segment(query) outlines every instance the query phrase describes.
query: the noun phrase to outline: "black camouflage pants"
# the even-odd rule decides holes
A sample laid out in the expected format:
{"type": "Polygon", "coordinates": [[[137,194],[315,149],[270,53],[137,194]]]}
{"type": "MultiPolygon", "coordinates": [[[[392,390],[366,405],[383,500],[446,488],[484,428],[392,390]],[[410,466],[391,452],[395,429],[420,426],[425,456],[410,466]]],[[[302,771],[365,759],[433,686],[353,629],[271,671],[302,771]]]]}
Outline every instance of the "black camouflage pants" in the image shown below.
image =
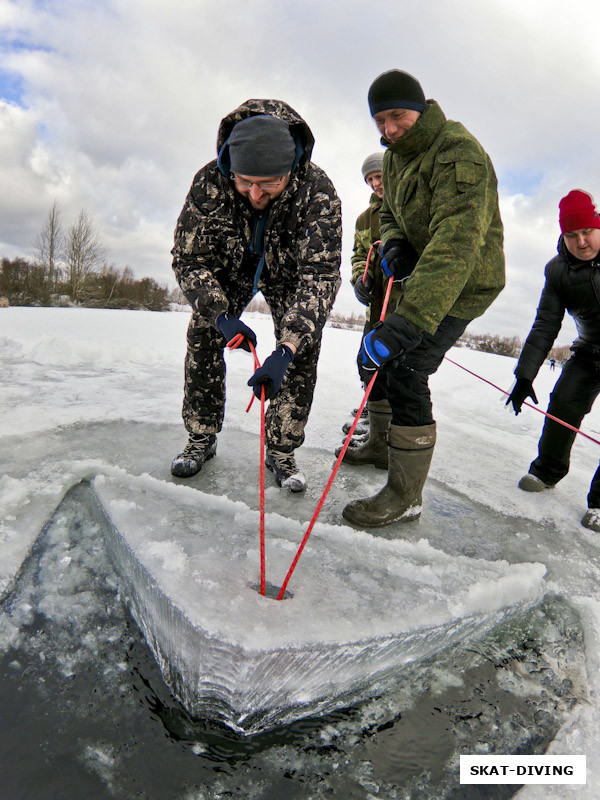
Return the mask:
{"type": "MultiPolygon", "coordinates": [[[[225,340],[218,331],[193,313],[188,329],[184,395],[182,415],[186,429],[191,433],[218,433],[222,428],[224,419],[226,394],[225,388],[226,368],[224,357],[225,340]]],[[[303,444],[305,429],[312,403],[317,374],[317,363],[320,351],[320,338],[313,347],[297,353],[287,370],[281,389],[268,403],[265,418],[265,442],[267,447],[285,452],[291,452],[303,444]]],[[[276,340],[280,335],[280,323],[284,310],[271,304],[276,340]]],[[[230,312],[238,316],[249,300],[240,299],[236,302],[230,297],[230,312]]],[[[252,391],[248,386],[248,401],[252,391]]]]}
{"type": "MultiPolygon", "coordinates": [[[[600,364],[587,360],[580,355],[573,355],[565,365],[551,393],[547,412],[578,429],[584,417],[591,409],[594,402],[600,391],[600,364]]],[[[546,417],[538,448],[538,457],[530,464],[530,472],[546,483],[552,485],[558,483],[569,471],[571,449],[577,433],[546,417]]],[[[600,508],[600,466],[592,480],[587,500],[589,508],[600,508]]]]}

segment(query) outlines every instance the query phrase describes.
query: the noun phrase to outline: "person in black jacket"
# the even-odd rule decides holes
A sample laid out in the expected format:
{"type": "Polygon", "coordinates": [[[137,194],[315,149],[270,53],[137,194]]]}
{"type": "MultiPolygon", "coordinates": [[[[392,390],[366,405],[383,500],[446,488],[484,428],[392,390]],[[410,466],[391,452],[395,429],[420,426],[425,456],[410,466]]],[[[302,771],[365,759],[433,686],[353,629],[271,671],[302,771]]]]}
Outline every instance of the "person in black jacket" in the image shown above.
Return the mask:
{"type": "MultiPolygon", "coordinates": [[[[515,372],[516,382],[506,404],[512,403],[516,415],[527,397],[538,403],[533,387],[533,381],[546,358],[560,330],[565,310],[574,318],[578,335],[571,348],[573,354],[564,366],[551,394],[547,412],[577,429],[600,392],[600,219],[591,195],[583,190],[572,190],[559,202],[559,219],[561,234],[558,244],[558,254],[545,267],[545,282],[534,323],[523,348],[515,372]]],[[[538,448],[538,457],[531,463],[528,474],[521,478],[518,487],[525,491],[538,492],[552,488],[568,473],[571,452],[576,432],[546,417],[538,448]]],[[[588,510],[580,522],[584,527],[600,532],[600,466],[593,477],[587,499],[588,510]]]]}

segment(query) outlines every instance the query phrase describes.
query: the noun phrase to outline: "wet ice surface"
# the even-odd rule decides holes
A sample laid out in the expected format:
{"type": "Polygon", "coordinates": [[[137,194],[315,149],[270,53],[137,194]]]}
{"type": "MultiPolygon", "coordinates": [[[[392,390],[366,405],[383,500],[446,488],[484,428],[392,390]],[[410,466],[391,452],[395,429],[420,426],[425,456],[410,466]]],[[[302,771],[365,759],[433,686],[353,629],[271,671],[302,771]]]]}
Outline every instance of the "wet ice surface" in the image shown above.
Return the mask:
{"type": "MultiPolygon", "coordinates": [[[[242,503],[181,486],[173,488],[145,476],[136,479],[100,475],[92,483],[111,523],[108,532],[115,567],[128,587],[134,613],[176,693],[194,716],[211,715],[216,699],[233,710],[224,720],[251,733],[308,714],[336,709],[343,698],[362,699],[381,678],[458,641],[466,642],[519,608],[525,608],[542,598],[544,565],[518,564],[448,556],[422,541],[414,544],[361,534],[341,526],[318,524],[302,556],[302,567],[290,589],[290,600],[278,602],[261,597],[253,587],[259,574],[258,515],[242,503]]],[[[268,574],[284,577],[304,530],[296,520],[268,514],[268,574]]]]}
{"type": "MultiPolygon", "coordinates": [[[[219,453],[193,481],[175,481],[164,475],[165,461],[157,463],[156,475],[133,476],[102,461],[103,449],[114,450],[116,441],[128,453],[139,451],[141,442],[160,444],[163,428],[113,423],[62,431],[62,447],[68,452],[79,453],[86,438],[87,461],[68,460],[70,475],[87,473],[108,517],[105,524],[112,557],[131,599],[131,607],[170,685],[192,714],[215,716],[251,732],[311,713],[333,711],[347,696],[359,701],[381,687],[382,679],[415,660],[426,658],[455,642],[477,636],[520,607],[526,608],[543,595],[545,567],[538,563],[513,563],[447,554],[430,546],[425,539],[431,526],[462,529],[465,517],[482,519],[480,513],[458,501],[434,503],[430,521],[422,525],[420,539],[414,543],[374,536],[337,524],[339,505],[360,479],[359,471],[344,469],[289,586],[292,599],[280,603],[260,597],[254,589],[259,577],[257,490],[232,461],[250,465],[257,450],[257,437],[240,431],[222,434],[219,453]],[[234,501],[223,495],[223,474],[235,476],[234,501]],[[219,701],[231,710],[221,714],[219,701]]],[[[294,498],[271,485],[267,491],[269,504],[299,519],[272,512],[266,514],[267,578],[280,586],[316,503],[317,486],[305,497],[294,498]]],[[[332,461],[330,454],[305,449],[314,476],[323,486],[332,461]]]]}
{"type": "MultiPolygon", "coordinates": [[[[103,540],[104,520],[83,483],[70,492],[43,532],[0,611],[2,638],[0,697],[5,712],[0,737],[0,761],[12,767],[3,776],[2,797],[36,796],[36,800],[92,796],[200,799],[241,798],[423,798],[477,797],[472,791],[454,794],[459,752],[542,752],[574,705],[587,698],[582,635],[577,615],[565,601],[554,596],[493,628],[479,640],[455,646],[407,670],[379,696],[319,718],[310,718],[248,739],[209,722],[192,719],[171,696],[119,593],[120,581],[111,566],[103,540]]],[[[497,797],[510,797],[516,787],[504,787],[497,797]]]]}
{"type": "MultiPolygon", "coordinates": [[[[488,642],[496,627],[485,633],[479,650],[454,648],[404,668],[397,685],[355,707],[243,740],[221,728],[189,720],[173,698],[127,612],[125,587],[115,600],[116,575],[106,581],[97,624],[89,614],[85,628],[94,632],[116,623],[123,636],[111,635],[108,648],[85,646],[79,625],[42,635],[53,605],[29,602],[32,622],[21,624],[2,614],[3,692],[2,764],[10,763],[13,786],[26,776],[36,798],[57,797],[71,785],[96,786],[99,796],[176,798],[265,797],[470,797],[456,782],[457,753],[477,751],[480,742],[498,752],[512,751],[587,754],[588,786],[525,786],[518,799],[596,798],[600,776],[599,629],[600,550],[597,536],[580,527],[589,480],[598,463],[598,446],[581,439],[576,442],[569,476],[554,491],[534,497],[515,489],[534,454],[543,419],[528,409],[515,420],[495,391],[446,363],[432,379],[439,434],[420,523],[403,526],[402,539],[419,550],[421,541],[447,557],[545,565],[550,607],[533,622],[515,616],[499,641],[488,642]],[[138,753],[151,765],[147,783],[138,753]],[[114,665],[123,665],[123,681],[115,680],[114,665]],[[91,653],[89,660],[78,670],[78,657],[91,653]]],[[[44,309],[6,309],[0,319],[0,590],[11,598],[28,595],[25,579],[16,586],[13,578],[36,537],[70,485],[115,469],[135,479],[145,473],[173,487],[168,464],[186,440],[179,418],[186,315],[44,309]]],[[[330,472],[342,422],[360,399],[354,363],[359,334],[328,329],[324,338],[315,403],[298,461],[311,482],[307,496],[283,496],[267,478],[267,508],[275,516],[307,523],[330,472]]],[[[228,358],[228,409],[217,457],[185,486],[244,504],[248,516],[257,509],[257,414],[246,414],[250,361],[238,353],[228,358]]],[[[319,521],[339,526],[342,505],[351,498],[376,491],[384,480],[381,471],[341,469],[319,521]]],[[[510,387],[514,360],[459,350],[452,357],[502,386],[510,387]]],[[[262,357],[270,351],[268,320],[252,318],[262,357]]],[[[535,384],[542,408],[556,376],[543,368],[535,384]]],[[[595,408],[584,425],[593,436],[600,430],[600,416],[595,408]]],[[[78,599],[94,605],[98,585],[78,599]]],[[[290,588],[304,580],[302,558],[290,588]]],[[[312,549],[330,540],[317,529],[312,549]]]]}

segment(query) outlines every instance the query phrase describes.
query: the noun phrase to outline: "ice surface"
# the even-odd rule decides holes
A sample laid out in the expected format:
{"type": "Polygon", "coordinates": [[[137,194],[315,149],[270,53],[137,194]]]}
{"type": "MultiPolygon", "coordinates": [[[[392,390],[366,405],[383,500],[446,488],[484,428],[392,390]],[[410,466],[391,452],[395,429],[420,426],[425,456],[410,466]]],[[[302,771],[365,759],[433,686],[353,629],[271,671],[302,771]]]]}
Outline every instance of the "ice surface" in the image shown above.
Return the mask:
{"type": "MultiPolygon", "coordinates": [[[[115,466],[136,477],[145,472],[169,483],[169,461],[186,440],[180,419],[185,338],[188,315],[61,309],[8,308],[0,311],[0,588],[9,592],[15,575],[52,510],[72,483],[115,466]]],[[[569,475],[553,491],[539,496],[519,492],[515,486],[535,455],[544,417],[529,408],[516,417],[504,407],[505,398],[495,389],[445,362],[431,381],[439,437],[426,490],[422,521],[403,528],[403,539],[416,546],[422,538],[451,559],[466,556],[478,560],[545,564],[547,588],[574,604],[584,624],[590,705],[575,711],[556,741],[556,751],[582,753],[588,756],[588,787],[579,787],[577,797],[596,799],[600,776],[600,609],[597,598],[600,581],[600,551],[598,536],[580,527],[590,480],[598,464],[598,445],[578,437],[574,446],[569,475]]],[[[267,508],[284,518],[308,522],[333,462],[332,452],[341,441],[341,426],[361,397],[354,361],[361,334],[327,328],[323,342],[318,383],[305,446],[298,451],[298,460],[310,483],[306,497],[285,497],[269,482],[267,490],[267,508]]],[[[256,458],[242,436],[257,434],[256,406],[246,415],[251,359],[237,353],[228,355],[228,396],[225,429],[219,437],[219,453],[189,485],[205,493],[229,496],[256,512],[256,458]],[[232,488],[230,477],[235,466],[239,479],[232,488]]],[[[383,473],[366,470],[359,483],[347,467],[337,477],[321,518],[324,524],[338,525],[344,502],[380,488],[383,473]]],[[[453,350],[451,357],[499,386],[511,387],[515,360],[464,350],[453,350]]],[[[255,315],[248,318],[259,339],[258,355],[263,359],[273,347],[271,321],[255,315]]],[[[544,365],[534,385],[542,409],[557,375],[544,365]]],[[[594,437],[600,433],[600,405],[585,418],[583,429],[594,437]]],[[[569,789],[546,786],[545,798],[562,798],[569,789]]],[[[303,569],[302,560],[290,586],[296,600],[303,569]]],[[[155,551],[154,557],[167,567],[171,550],[155,551]]],[[[182,557],[180,551],[171,551],[176,565],[182,557]]],[[[536,791],[531,786],[520,793],[527,797],[536,791]]]]}
{"type": "MultiPolygon", "coordinates": [[[[169,682],[193,715],[214,714],[216,708],[229,725],[255,730],[317,710],[331,710],[343,699],[364,697],[383,676],[460,641],[480,634],[507,616],[538,601],[543,594],[545,566],[538,564],[513,564],[446,555],[423,540],[413,544],[400,539],[388,540],[342,526],[317,523],[290,587],[291,599],[279,601],[262,597],[255,588],[259,580],[258,514],[242,502],[161,481],[147,475],[136,477],[114,473],[96,477],[92,486],[111,522],[109,537],[114,566],[126,582],[134,613],[169,682]]],[[[304,533],[303,524],[276,514],[266,515],[268,579],[280,585],[304,533]]]]}

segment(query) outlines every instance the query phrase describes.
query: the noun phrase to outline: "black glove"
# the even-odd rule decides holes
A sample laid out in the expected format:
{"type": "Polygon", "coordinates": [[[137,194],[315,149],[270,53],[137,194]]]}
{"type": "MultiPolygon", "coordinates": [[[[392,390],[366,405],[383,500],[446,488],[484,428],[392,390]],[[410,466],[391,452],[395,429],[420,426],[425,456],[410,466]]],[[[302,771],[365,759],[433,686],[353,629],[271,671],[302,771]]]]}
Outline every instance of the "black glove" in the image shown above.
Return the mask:
{"type": "Polygon", "coordinates": [[[393,277],[394,282],[400,281],[408,277],[412,272],[419,259],[417,252],[407,239],[392,239],[382,246],[382,254],[381,267],[387,277],[393,277]]]}
{"type": "Polygon", "coordinates": [[[533,389],[532,381],[528,379],[517,376],[515,385],[508,399],[505,404],[507,407],[511,402],[516,416],[521,412],[522,405],[526,398],[530,397],[537,406],[538,400],[533,389]]]}
{"type": "Polygon", "coordinates": [[[361,304],[368,306],[372,300],[374,280],[368,272],[363,283],[363,276],[360,276],[355,282],[353,287],[355,295],[361,304]]]}
{"type": "Polygon", "coordinates": [[[273,352],[255,372],[248,382],[249,386],[253,387],[253,391],[256,397],[260,398],[261,394],[261,389],[264,385],[265,393],[265,399],[269,399],[279,391],[286,371],[294,356],[291,349],[286,345],[280,345],[273,352]]]}
{"type": "Polygon", "coordinates": [[[255,348],[257,343],[257,337],[253,331],[236,317],[232,316],[227,312],[223,312],[217,317],[216,322],[218,328],[228,344],[239,334],[245,338],[239,346],[250,353],[249,341],[255,348]]]}
{"type": "Polygon", "coordinates": [[[410,322],[397,313],[392,313],[385,321],[379,323],[364,337],[359,356],[362,367],[368,371],[375,371],[402,356],[407,352],[415,348],[422,341],[422,332],[416,330],[410,322]]]}

